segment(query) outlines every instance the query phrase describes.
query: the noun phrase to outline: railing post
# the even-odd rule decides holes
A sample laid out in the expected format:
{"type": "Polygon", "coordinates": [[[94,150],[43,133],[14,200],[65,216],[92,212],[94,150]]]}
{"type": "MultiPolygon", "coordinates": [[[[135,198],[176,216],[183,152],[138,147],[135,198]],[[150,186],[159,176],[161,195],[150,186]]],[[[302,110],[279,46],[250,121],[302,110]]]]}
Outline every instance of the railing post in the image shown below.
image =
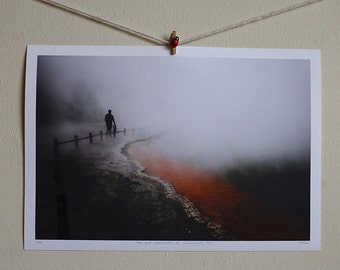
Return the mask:
{"type": "Polygon", "coordinates": [[[100,131],[100,139],[102,142],[103,138],[103,133],[104,132],[100,131]]]}
{"type": "Polygon", "coordinates": [[[92,133],[89,133],[89,140],[91,144],[93,142],[92,137],[92,133]]]}
{"type": "Polygon", "coordinates": [[[126,128],[124,128],[124,135],[126,135],[126,128]]]}
{"type": "Polygon", "coordinates": [[[75,135],[74,136],[75,147],[78,148],[78,137],[79,136],[75,135]]]}
{"type": "Polygon", "coordinates": [[[62,170],[59,158],[59,143],[57,139],[55,137],[54,142],[54,178],[56,185],[56,197],[57,215],[57,219],[58,231],[59,237],[63,239],[69,239],[68,226],[67,214],[66,197],[64,191],[63,185],[62,174],[62,170]]]}
{"type": "Polygon", "coordinates": [[[59,150],[58,139],[54,138],[54,156],[57,157],[58,157],[59,153],[59,150]]]}
{"type": "Polygon", "coordinates": [[[68,227],[67,210],[67,201],[63,185],[61,166],[56,164],[55,167],[55,178],[57,193],[56,195],[57,213],[58,233],[60,238],[65,239],[63,238],[68,239],[69,237],[68,227]]]}

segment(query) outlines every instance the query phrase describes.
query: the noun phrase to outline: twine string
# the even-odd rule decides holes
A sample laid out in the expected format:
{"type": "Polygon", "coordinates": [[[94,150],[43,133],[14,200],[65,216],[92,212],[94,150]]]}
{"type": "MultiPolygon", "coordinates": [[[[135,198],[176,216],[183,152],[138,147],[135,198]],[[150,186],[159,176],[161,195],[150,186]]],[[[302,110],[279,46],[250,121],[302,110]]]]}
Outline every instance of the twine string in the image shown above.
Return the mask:
{"type": "Polygon", "coordinates": [[[296,9],[322,1],[323,0],[310,0],[308,1],[302,2],[291,6],[274,11],[258,16],[242,21],[238,23],[232,24],[228,26],[224,27],[192,37],[181,41],[180,44],[181,45],[201,39],[217,34],[231,30],[237,28],[253,23],[272,17],[278,15],[289,12],[296,9]]]}
{"type": "MultiPolygon", "coordinates": [[[[324,0],[309,0],[288,7],[277,10],[258,16],[248,19],[242,21],[238,23],[233,24],[198,35],[184,40],[180,40],[179,45],[182,45],[211,36],[237,28],[253,23],[275,16],[285,13],[289,12],[296,9],[319,2],[324,0]]],[[[72,13],[92,20],[103,24],[120,30],[135,35],[153,42],[160,45],[169,45],[169,40],[166,40],[155,37],[136,30],[107,20],[73,8],[59,3],[51,0],[37,0],[53,6],[72,13]]]]}
{"type": "Polygon", "coordinates": [[[107,20],[90,14],[59,3],[51,0],[37,0],[45,3],[61,9],[78,15],[109,26],[129,33],[146,39],[162,45],[168,45],[170,41],[166,40],[160,39],[133,29],[113,22],[107,20]]]}

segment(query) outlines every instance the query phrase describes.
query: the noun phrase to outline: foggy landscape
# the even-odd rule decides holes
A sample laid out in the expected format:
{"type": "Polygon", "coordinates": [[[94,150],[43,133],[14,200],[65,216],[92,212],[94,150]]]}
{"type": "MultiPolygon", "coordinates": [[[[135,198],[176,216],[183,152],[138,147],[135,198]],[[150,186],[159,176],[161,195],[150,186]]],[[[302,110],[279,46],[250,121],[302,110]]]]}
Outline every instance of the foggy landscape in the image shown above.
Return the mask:
{"type": "Polygon", "coordinates": [[[279,59],[255,59],[207,57],[54,56],[38,56],[37,74],[36,139],[37,165],[36,236],[42,239],[87,239],[224,240],[242,239],[251,240],[308,240],[310,236],[310,181],[311,105],[310,64],[309,60],[279,59]],[[82,141],[82,147],[73,141],[74,135],[84,137],[106,131],[104,116],[111,109],[118,131],[129,130],[127,136],[119,134],[113,138],[103,137],[82,141]]]}
{"type": "Polygon", "coordinates": [[[164,154],[204,166],[214,168],[247,160],[255,161],[289,159],[300,160],[309,158],[310,140],[310,76],[309,61],[305,60],[248,59],[157,57],[106,57],[84,56],[39,56],[38,61],[37,108],[37,134],[52,128],[54,133],[67,134],[70,127],[70,136],[73,136],[73,129],[80,130],[82,126],[103,126],[103,117],[110,108],[117,122],[118,129],[127,128],[146,128],[156,134],[164,134],[155,146],[164,154]]]}

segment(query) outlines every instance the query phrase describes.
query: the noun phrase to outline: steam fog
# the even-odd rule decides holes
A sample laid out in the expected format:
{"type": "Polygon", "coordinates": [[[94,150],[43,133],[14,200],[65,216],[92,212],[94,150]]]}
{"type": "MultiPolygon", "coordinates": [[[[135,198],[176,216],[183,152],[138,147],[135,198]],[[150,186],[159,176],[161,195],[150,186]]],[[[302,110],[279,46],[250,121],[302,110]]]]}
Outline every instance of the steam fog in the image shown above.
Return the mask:
{"type": "Polygon", "coordinates": [[[162,138],[155,145],[162,153],[208,166],[227,165],[241,160],[282,159],[308,159],[310,144],[310,61],[304,60],[200,58],[180,57],[105,57],[83,56],[39,56],[38,63],[37,105],[37,133],[51,127],[94,125],[101,125],[104,131],[104,116],[109,108],[115,117],[118,129],[146,127],[155,134],[162,133],[162,138]]]}

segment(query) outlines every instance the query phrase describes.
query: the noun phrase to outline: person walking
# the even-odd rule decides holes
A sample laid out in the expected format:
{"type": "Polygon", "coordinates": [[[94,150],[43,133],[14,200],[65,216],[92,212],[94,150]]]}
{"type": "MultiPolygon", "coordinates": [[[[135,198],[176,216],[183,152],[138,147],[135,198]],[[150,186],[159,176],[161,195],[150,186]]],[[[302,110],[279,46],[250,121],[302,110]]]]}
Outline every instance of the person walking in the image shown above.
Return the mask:
{"type": "Polygon", "coordinates": [[[106,135],[108,135],[108,133],[111,137],[112,131],[112,127],[113,129],[113,133],[115,137],[116,131],[116,125],[114,117],[111,112],[113,111],[109,110],[108,109],[108,113],[105,116],[106,128],[107,126],[106,135]]]}

